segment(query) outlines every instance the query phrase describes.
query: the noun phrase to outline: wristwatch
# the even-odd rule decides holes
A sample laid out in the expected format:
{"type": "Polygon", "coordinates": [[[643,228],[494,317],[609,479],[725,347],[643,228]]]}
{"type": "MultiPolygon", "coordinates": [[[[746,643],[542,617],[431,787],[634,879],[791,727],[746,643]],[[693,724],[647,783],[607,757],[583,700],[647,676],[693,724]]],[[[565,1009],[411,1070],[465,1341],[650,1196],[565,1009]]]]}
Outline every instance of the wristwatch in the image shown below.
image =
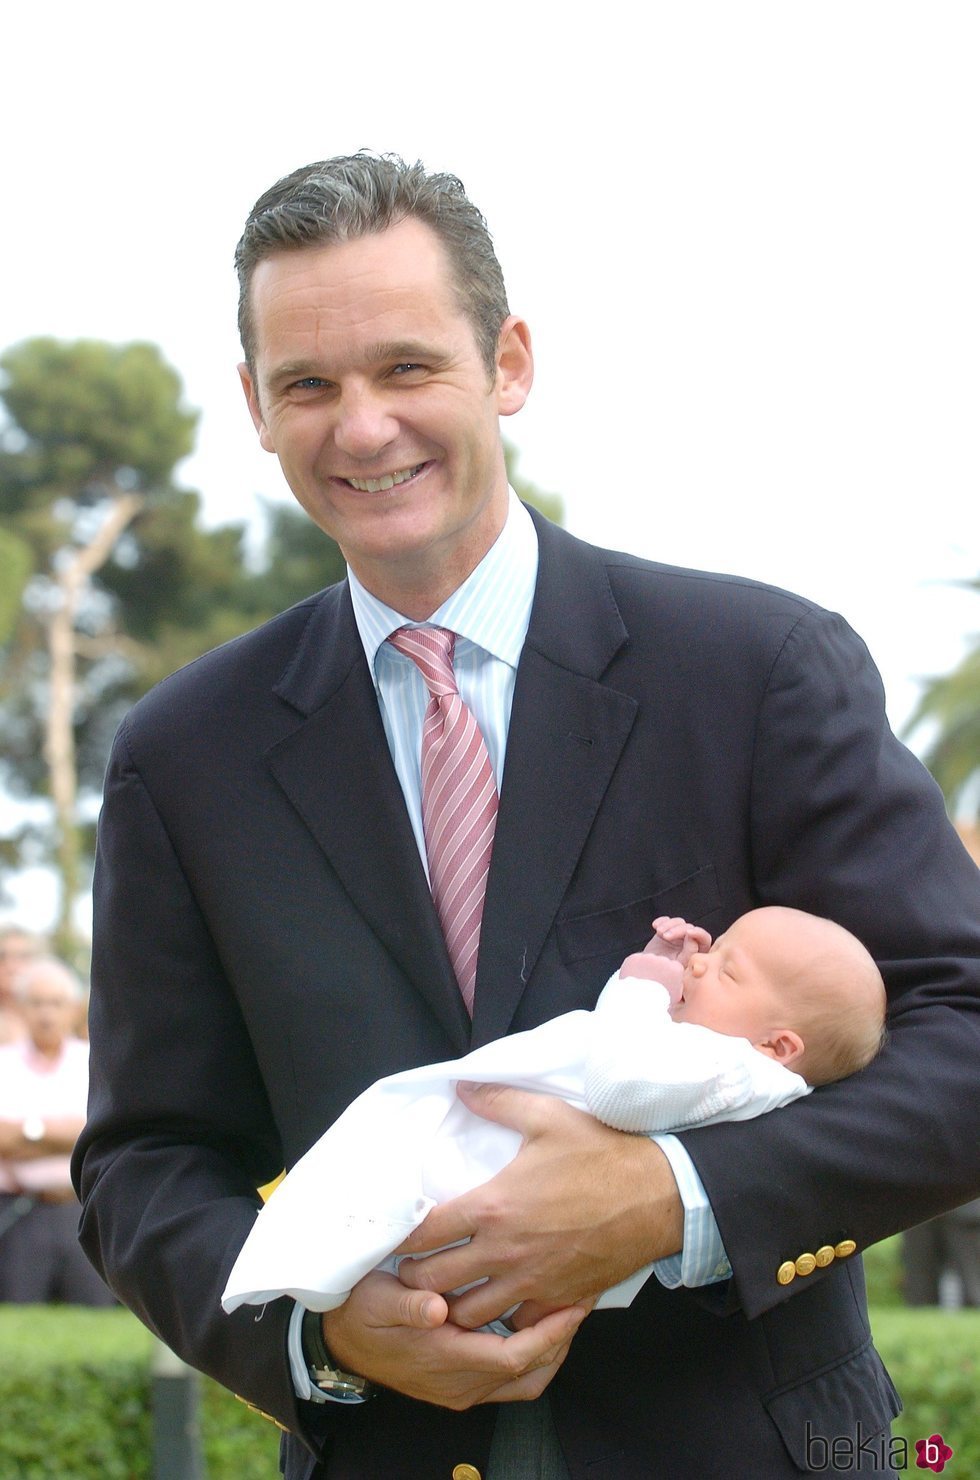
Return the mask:
{"type": "Polygon", "coordinates": [[[329,1353],[323,1335],[321,1313],[307,1310],[303,1314],[301,1333],[303,1347],[311,1383],[330,1400],[349,1403],[361,1403],[373,1395],[374,1389],[368,1379],[348,1372],[338,1367],[329,1353]]]}
{"type": "Polygon", "coordinates": [[[28,1117],[22,1122],[21,1133],[26,1142],[37,1143],[43,1140],[46,1134],[46,1128],[44,1120],[37,1115],[28,1117]]]}

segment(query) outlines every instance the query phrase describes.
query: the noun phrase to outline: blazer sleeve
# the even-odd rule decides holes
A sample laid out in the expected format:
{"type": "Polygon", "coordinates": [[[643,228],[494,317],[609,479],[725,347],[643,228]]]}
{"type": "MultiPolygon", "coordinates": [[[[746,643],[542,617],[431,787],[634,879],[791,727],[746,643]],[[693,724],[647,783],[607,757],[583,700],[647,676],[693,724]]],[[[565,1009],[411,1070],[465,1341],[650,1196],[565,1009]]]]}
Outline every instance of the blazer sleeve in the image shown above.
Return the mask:
{"type": "Polygon", "coordinates": [[[255,1189],[282,1169],[282,1154],[250,1039],[216,951],[149,790],[131,759],[124,729],[117,738],[107,776],[95,875],[97,930],[94,946],[89,1121],[75,1151],[73,1173],[83,1204],[81,1240],[90,1258],[119,1297],[178,1354],[293,1430],[301,1424],[287,1364],[286,1334],[292,1301],[274,1301],[256,1318],[255,1310],[224,1315],[219,1302],[229,1270],[253,1223],[260,1202],[255,1189]]]}
{"type": "Polygon", "coordinates": [[[980,875],[951,827],[936,783],[888,728],[880,679],[863,644],[839,616],[813,609],[792,628],[773,665],[760,709],[753,760],[750,811],[751,868],[759,903],[785,903],[839,920],[865,942],[880,965],[889,995],[887,1046],[863,1072],[752,1122],[699,1129],[681,1137],[705,1185],[734,1273],[736,1299],[750,1318],[815,1284],[839,1258],[978,1195],[980,1181],[980,875]],[[788,1271],[803,1254],[820,1252],[831,1261],[808,1274],[788,1271]]]}

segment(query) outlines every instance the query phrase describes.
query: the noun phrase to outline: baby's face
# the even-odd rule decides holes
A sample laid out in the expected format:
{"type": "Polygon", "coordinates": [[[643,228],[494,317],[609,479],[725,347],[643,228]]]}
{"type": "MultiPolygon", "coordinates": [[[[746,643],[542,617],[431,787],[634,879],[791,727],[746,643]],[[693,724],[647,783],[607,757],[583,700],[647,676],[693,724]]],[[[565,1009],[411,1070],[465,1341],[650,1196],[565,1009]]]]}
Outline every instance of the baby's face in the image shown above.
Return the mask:
{"type": "Polygon", "coordinates": [[[683,976],[681,999],[670,1009],[673,1020],[699,1024],[731,1036],[745,1037],[754,1044],[765,1038],[774,1030],[785,1025],[785,1006],[774,975],[767,965],[771,943],[759,921],[750,915],[740,919],[714,943],[708,952],[695,954],[688,963],[683,976]]]}

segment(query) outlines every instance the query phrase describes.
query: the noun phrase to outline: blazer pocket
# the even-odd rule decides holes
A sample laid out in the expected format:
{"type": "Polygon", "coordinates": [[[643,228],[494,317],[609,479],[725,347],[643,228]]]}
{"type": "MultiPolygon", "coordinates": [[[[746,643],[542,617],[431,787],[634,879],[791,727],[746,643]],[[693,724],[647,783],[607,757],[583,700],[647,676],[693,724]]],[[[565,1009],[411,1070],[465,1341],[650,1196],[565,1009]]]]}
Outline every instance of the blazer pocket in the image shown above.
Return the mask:
{"type": "Polygon", "coordinates": [[[650,921],[660,915],[678,915],[695,923],[721,905],[714,865],[708,863],[692,873],[646,897],[621,906],[557,921],[556,930],[559,949],[563,961],[569,965],[589,958],[612,954],[620,960],[632,950],[641,948],[650,937],[650,921]]]}
{"type": "Polygon", "coordinates": [[[859,1350],[805,1380],[767,1395],[763,1400],[795,1465],[804,1473],[826,1471],[846,1453],[853,1457],[851,1468],[857,1468],[857,1457],[874,1455],[879,1462],[874,1466],[878,1474],[891,1475],[889,1425],[902,1409],[901,1400],[870,1339],[859,1350]]]}

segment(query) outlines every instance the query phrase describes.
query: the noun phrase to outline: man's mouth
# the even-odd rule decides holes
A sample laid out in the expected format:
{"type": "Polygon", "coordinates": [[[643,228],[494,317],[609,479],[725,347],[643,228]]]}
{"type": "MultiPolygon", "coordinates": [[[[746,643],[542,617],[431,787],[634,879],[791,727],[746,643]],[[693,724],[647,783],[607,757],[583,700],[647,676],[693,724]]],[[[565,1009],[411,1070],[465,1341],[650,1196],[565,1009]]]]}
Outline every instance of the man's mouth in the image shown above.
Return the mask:
{"type": "Polygon", "coordinates": [[[422,463],[406,469],[401,470],[375,478],[348,478],[344,480],[357,491],[372,493],[388,490],[409,480],[421,471],[426,464],[422,463]]]}

